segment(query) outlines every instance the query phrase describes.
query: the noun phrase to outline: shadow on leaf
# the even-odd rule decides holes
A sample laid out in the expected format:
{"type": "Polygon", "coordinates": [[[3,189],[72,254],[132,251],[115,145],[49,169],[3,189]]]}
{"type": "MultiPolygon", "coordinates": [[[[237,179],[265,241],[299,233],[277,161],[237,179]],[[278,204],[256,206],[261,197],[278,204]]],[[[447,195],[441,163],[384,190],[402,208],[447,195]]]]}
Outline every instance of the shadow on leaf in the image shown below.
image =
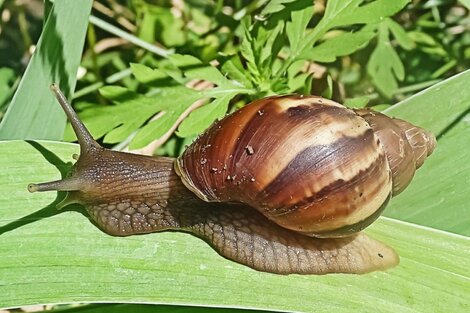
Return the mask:
{"type": "MultiPolygon", "coordinates": [[[[37,211],[18,219],[0,227],[0,235],[37,221],[46,218],[65,212],[75,211],[81,214],[88,218],[88,216],[83,207],[77,204],[68,206],[64,209],[59,211],[56,206],[65,198],[67,192],[57,192],[57,196],[54,201],[45,207],[37,211]]],[[[55,166],[61,174],[62,179],[66,176],[73,164],[64,162],[53,153],[37,142],[36,141],[25,141],[42,154],[46,161],[55,166]]]]}

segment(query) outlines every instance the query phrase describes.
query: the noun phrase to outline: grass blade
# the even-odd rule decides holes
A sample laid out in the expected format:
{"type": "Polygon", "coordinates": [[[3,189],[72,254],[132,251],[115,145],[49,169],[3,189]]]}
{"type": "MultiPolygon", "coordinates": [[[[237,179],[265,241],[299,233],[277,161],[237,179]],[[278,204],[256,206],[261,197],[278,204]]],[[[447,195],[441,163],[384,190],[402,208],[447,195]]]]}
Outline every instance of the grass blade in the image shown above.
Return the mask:
{"type": "Polygon", "coordinates": [[[59,83],[66,96],[70,98],[75,87],[77,70],[80,62],[92,0],[77,1],[73,0],[56,1],[48,17],[34,53],[10,105],[0,126],[0,139],[43,139],[58,140],[62,139],[66,121],[65,116],[58,105],[49,89],[49,85],[54,82],[59,83]]]}

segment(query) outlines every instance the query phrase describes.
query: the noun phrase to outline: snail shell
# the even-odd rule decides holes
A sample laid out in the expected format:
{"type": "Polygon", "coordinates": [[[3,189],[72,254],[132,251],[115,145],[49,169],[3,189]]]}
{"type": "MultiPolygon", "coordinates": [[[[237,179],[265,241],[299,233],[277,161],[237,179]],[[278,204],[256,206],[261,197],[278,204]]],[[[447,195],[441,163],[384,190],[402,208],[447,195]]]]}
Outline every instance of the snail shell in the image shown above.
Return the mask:
{"type": "Polygon", "coordinates": [[[306,97],[289,95],[258,100],[217,122],[193,143],[176,162],[176,169],[184,184],[201,199],[212,202],[240,202],[255,208],[268,218],[281,226],[307,235],[319,237],[342,237],[360,231],[378,218],[392,196],[402,191],[410,182],[416,169],[434,149],[435,139],[430,133],[404,121],[390,118],[382,114],[368,110],[351,110],[333,101],[313,96],[306,97]]]}

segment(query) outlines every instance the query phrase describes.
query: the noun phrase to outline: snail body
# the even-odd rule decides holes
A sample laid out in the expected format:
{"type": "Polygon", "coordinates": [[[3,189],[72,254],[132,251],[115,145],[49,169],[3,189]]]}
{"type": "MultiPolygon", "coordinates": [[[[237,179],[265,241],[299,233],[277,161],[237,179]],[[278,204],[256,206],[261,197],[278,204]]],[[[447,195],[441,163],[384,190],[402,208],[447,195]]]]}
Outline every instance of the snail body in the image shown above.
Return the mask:
{"type": "Polygon", "coordinates": [[[294,95],[264,98],[256,101],[215,123],[205,132],[177,159],[136,155],[104,149],[96,143],[58,89],[54,84],[52,88],[68,116],[79,139],[81,154],[68,177],[59,181],[28,185],[30,191],[64,190],[69,192],[61,207],[70,203],[82,203],[98,226],[109,234],[121,236],[172,229],[190,232],[207,241],[223,256],[262,271],[285,274],[321,274],[334,272],[361,273],[388,268],[398,263],[398,257],[392,249],[360,232],[380,215],[391,197],[401,192],[409,183],[415,171],[434,148],[435,140],[431,133],[401,120],[392,119],[382,114],[368,110],[351,110],[330,100],[312,96],[306,97],[294,95]]]}

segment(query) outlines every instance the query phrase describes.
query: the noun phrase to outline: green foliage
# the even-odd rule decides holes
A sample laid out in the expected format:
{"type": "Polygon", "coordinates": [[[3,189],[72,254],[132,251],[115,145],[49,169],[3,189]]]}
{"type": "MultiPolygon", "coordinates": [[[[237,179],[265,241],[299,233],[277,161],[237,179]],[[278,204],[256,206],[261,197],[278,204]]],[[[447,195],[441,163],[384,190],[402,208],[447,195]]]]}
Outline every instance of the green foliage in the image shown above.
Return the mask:
{"type": "MultiPolygon", "coordinates": [[[[259,97],[285,93],[317,94],[342,102],[351,107],[371,107],[428,128],[438,135],[438,148],[404,193],[392,201],[386,216],[365,231],[397,249],[401,257],[401,265],[389,271],[365,275],[283,276],[260,273],[222,258],[198,238],[175,232],[118,238],[105,235],[75,211],[57,212],[54,207],[56,194],[28,194],[25,186],[32,181],[56,180],[69,169],[72,153],[78,152],[77,145],[13,141],[0,143],[1,184],[0,201],[0,307],[52,302],[124,301],[287,311],[350,312],[468,312],[470,307],[468,265],[470,223],[468,211],[469,154],[465,147],[470,132],[468,118],[470,96],[468,87],[470,62],[469,1],[342,0],[307,0],[202,1],[95,0],[87,33],[86,26],[91,4],[89,0],[31,1],[0,1],[0,138],[61,138],[65,119],[48,89],[50,83],[57,80],[70,98],[77,82],[74,105],[92,134],[107,146],[117,149],[151,147],[150,153],[175,156],[213,121],[259,97]],[[31,47],[37,42],[35,52],[31,59],[31,47]],[[438,83],[424,92],[412,94],[438,83]]],[[[94,311],[172,310],[168,307],[92,306],[58,309],[68,311],[94,311]]],[[[173,310],[198,311],[209,309],[181,307],[173,310]]],[[[65,138],[73,141],[74,136],[68,127],[65,138]]]]}
{"type": "MultiPolygon", "coordinates": [[[[117,86],[108,86],[100,89],[101,95],[115,104],[110,106],[93,105],[86,108],[80,116],[88,126],[92,134],[98,138],[105,135],[103,142],[108,143],[118,143],[133,135],[132,140],[129,145],[130,149],[142,148],[154,140],[158,140],[179,126],[177,134],[181,137],[189,137],[197,135],[209,126],[215,120],[224,116],[227,111],[229,102],[236,94],[252,92],[236,81],[227,79],[219,70],[212,66],[203,64],[199,59],[189,55],[172,54],[160,69],[153,69],[140,64],[133,64],[131,68],[134,76],[141,83],[156,87],[147,95],[142,95],[125,88],[117,86]],[[197,91],[185,86],[188,80],[199,80],[203,79],[213,83],[215,87],[209,90],[197,91]],[[199,108],[190,110],[195,101],[202,99],[210,99],[209,103],[199,108]],[[156,118],[142,126],[148,119],[157,114],[156,118]],[[134,117],[129,120],[129,111],[134,112],[134,117]],[[181,118],[189,115],[181,124],[181,118]],[[111,118],[107,115],[111,113],[111,118]]],[[[73,138],[72,128],[68,128],[66,138],[73,138]]]]}
{"type": "Polygon", "coordinates": [[[375,31],[376,25],[368,25],[356,32],[339,32],[313,48],[303,54],[303,58],[320,62],[334,62],[337,58],[337,57],[349,55],[362,48],[368,44],[371,39],[375,37],[376,33],[375,31]]]}
{"type": "Polygon", "coordinates": [[[451,120],[455,126],[444,135],[447,139],[436,153],[438,165],[432,164],[434,156],[421,168],[407,193],[391,201],[395,219],[381,218],[365,231],[372,236],[394,247],[402,257],[400,265],[391,270],[363,275],[285,276],[258,272],[223,258],[200,240],[187,234],[173,232],[127,237],[111,237],[100,231],[72,207],[70,211],[60,212],[54,206],[62,196],[52,193],[30,194],[25,187],[31,180],[46,181],[58,178],[66,172],[73,153],[79,152],[75,144],[13,141],[0,143],[0,162],[5,168],[0,177],[3,187],[0,193],[0,257],[3,261],[0,271],[0,279],[8,283],[0,284],[0,306],[26,305],[35,303],[79,301],[168,303],[172,304],[304,312],[310,312],[313,306],[317,312],[347,312],[358,310],[364,312],[419,312],[438,311],[467,312],[470,305],[470,279],[468,269],[470,238],[450,233],[470,234],[467,210],[470,169],[466,163],[470,150],[459,150],[459,165],[454,167],[456,151],[468,141],[469,126],[466,120],[461,118],[468,110],[469,91],[458,93],[469,79],[469,70],[394,106],[389,113],[431,128],[436,132],[444,130],[451,120]],[[409,207],[420,213],[418,220],[423,226],[401,222],[400,219],[409,217],[409,207]],[[344,298],[344,285],[351,291],[350,296],[344,298]],[[429,106],[430,99],[441,99],[440,103],[429,106]],[[443,196],[447,209],[443,211],[441,201],[443,196]],[[24,288],[24,281],[28,281],[28,289],[24,288]],[[22,164],[30,164],[26,171],[22,164]]]}
{"type": "Polygon", "coordinates": [[[30,62],[14,96],[0,124],[0,139],[49,139],[58,140],[62,138],[66,120],[49,89],[49,85],[54,82],[59,83],[66,96],[70,97],[75,87],[77,70],[79,65],[92,1],[88,0],[79,3],[72,1],[58,1],[50,11],[42,33],[30,62]]]}
{"type": "MultiPolygon", "coordinates": [[[[145,100],[140,105],[127,103],[137,96],[132,96],[124,101],[117,101],[102,92],[102,96],[113,101],[114,105],[108,106],[97,105],[86,108],[80,115],[96,137],[104,136],[103,142],[114,144],[130,139],[129,149],[142,148],[154,141],[163,141],[177,128],[176,135],[182,138],[193,137],[203,131],[215,120],[224,116],[229,109],[231,100],[236,96],[247,95],[249,99],[268,95],[298,92],[309,92],[311,88],[312,74],[302,72],[299,63],[292,70],[291,68],[298,60],[332,62],[338,57],[350,54],[364,47],[375,36],[376,22],[395,13],[405,5],[408,1],[388,2],[381,0],[361,5],[363,1],[329,1],[324,16],[314,28],[309,27],[314,12],[310,1],[296,1],[270,2],[261,13],[266,15],[263,19],[252,21],[249,15],[242,18],[237,34],[241,42],[238,51],[228,52],[217,59],[221,69],[207,64],[197,57],[185,54],[171,54],[167,59],[156,62],[154,66],[133,65],[131,69],[137,81],[145,87],[145,100]],[[343,27],[350,24],[368,24],[352,33],[338,31],[327,37],[320,44],[316,43],[327,32],[338,26],[343,27]],[[186,85],[194,80],[211,82],[214,88],[205,90],[195,91],[186,85]],[[126,121],[126,110],[131,106],[137,111],[135,121],[126,121]],[[355,18],[356,13],[367,17],[355,18]],[[151,108],[146,104],[154,102],[151,108]]],[[[148,8],[143,10],[144,17],[141,25],[140,34],[143,39],[156,37],[151,26],[169,14],[165,8],[148,8]]],[[[324,95],[332,95],[333,89],[332,81],[330,76],[324,95]]],[[[133,85],[127,92],[132,95],[133,85]]],[[[119,93],[123,91],[115,89],[119,93]]]]}
{"type": "MultiPolygon", "coordinates": [[[[462,60],[470,59],[469,37],[463,33],[449,38],[442,29],[444,22],[454,26],[453,31],[461,32],[459,23],[464,23],[465,9],[456,5],[437,1],[424,4],[402,0],[398,1],[332,0],[324,2],[320,1],[313,8],[311,0],[262,0],[249,3],[235,2],[230,4],[222,2],[189,1],[179,5],[138,0],[130,0],[125,7],[122,1],[112,0],[108,2],[112,10],[98,9],[91,15],[86,50],[82,63],[76,107],[94,135],[103,138],[104,143],[121,148],[139,149],[153,142],[155,147],[166,144],[180,146],[204,130],[215,120],[256,98],[268,95],[290,93],[319,94],[355,106],[373,106],[400,99],[437,79],[462,70],[462,60]],[[118,93],[127,92],[129,99],[113,99],[112,90],[118,93]],[[132,108],[136,119],[130,122],[126,111],[132,108]],[[118,42],[112,43],[116,39],[126,40],[138,48],[118,42]],[[125,89],[106,89],[114,85],[125,89]],[[110,15],[106,22],[101,14],[110,15]]],[[[28,106],[31,98],[40,103],[54,103],[46,87],[53,79],[39,74],[34,88],[20,89],[18,101],[11,102],[12,111],[18,102],[22,108],[10,122],[5,117],[2,123],[12,123],[9,131],[21,138],[27,137],[24,132],[30,127],[34,138],[42,137],[41,132],[61,132],[63,122],[49,123],[47,118],[64,121],[56,105],[46,112],[44,120],[36,119],[38,128],[25,116],[35,116],[35,111],[28,106]],[[17,114],[24,115],[22,131],[15,130],[17,114]],[[46,122],[52,126],[42,127],[46,122]]],[[[11,74],[4,84],[3,111],[19,81],[17,72],[12,78],[11,74]]],[[[6,2],[5,9],[15,12],[16,7],[6,2]]],[[[65,135],[66,140],[74,140],[68,128],[65,135]]],[[[164,147],[158,151],[178,151],[164,147]]],[[[74,74],[63,75],[74,81],[74,74]]],[[[23,30],[20,38],[28,38],[23,30]]],[[[75,36],[80,35],[73,26],[75,36]]]]}
{"type": "Polygon", "coordinates": [[[9,97],[12,89],[11,87],[15,77],[15,74],[13,70],[9,68],[1,68],[0,71],[0,109],[6,104],[9,97]]]}
{"type": "Polygon", "coordinates": [[[374,83],[380,91],[384,93],[387,97],[391,97],[393,93],[398,87],[397,79],[401,81],[404,79],[405,72],[404,71],[404,67],[398,55],[391,45],[389,37],[389,29],[386,23],[382,23],[379,27],[379,33],[378,44],[371,56],[367,66],[368,73],[372,78],[374,83]]]}

